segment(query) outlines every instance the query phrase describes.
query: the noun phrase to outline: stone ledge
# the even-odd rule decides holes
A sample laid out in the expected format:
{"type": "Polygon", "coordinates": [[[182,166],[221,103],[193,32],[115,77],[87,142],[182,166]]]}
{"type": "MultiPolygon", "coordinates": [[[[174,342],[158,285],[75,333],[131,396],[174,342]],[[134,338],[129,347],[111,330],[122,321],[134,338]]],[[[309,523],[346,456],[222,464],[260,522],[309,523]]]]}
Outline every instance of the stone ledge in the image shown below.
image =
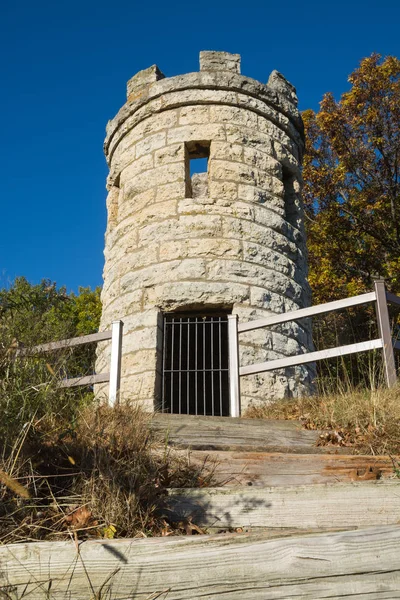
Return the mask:
{"type": "MultiPolygon", "coordinates": [[[[195,99],[189,99],[185,101],[178,99],[178,94],[170,94],[168,99],[161,103],[157,103],[157,99],[152,99],[143,107],[147,110],[141,114],[141,109],[136,110],[129,114],[125,120],[117,124],[111,135],[107,137],[104,145],[104,149],[108,163],[110,163],[112,157],[121,140],[143,121],[151,117],[183,107],[190,106],[203,106],[208,105],[212,107],[229,107],[237,109],[241,109],[261,119],[263,124],[267,123],[289,139],[302,153],[304,146],[304,139],[303,130],[298,127],[290,120],[286,123],[278,118],[278,112],[276,111],[276,118],[267,110],[263,112],[260,107],[262,103],[260,103],[258,107],[248,106],[244,103],[244,94],[241,94],[241,99],[236,102],[217,102],[213,99],[207,100],[200,102],[195,99]],[[132,116],[132,123],[128,122],[132,116]],[[168,100],[172,100],[169,105],[168,100]],[[152,102],[156,102],[155,106],[152,102]]],[[[277,139],[275,140],[283,144],[282,135],[276,137],[263,127],[259,126],[260,121],[254,121],[254,126],[247,129],[261,135],[267,135],[271,139],[277,139]]],[[[227,125],[246,128],[246,123],[237,122],[232,124],[226,121],[210,121],[206,126],[227,125]]],[[[196,124],[175,127],[175,129],[193,126],[196,124]]],[[[198,123],[197,126],[205,126],[198,123]]]]}

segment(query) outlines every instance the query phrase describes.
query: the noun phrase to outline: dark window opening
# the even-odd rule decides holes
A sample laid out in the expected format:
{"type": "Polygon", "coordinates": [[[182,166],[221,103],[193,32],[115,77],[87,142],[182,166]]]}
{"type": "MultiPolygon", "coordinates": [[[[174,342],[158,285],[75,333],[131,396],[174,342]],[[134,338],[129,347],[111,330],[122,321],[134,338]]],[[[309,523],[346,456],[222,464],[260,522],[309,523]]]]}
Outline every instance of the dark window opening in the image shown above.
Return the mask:
{"type": "Polygon", "coordinates": [[[210,150],[210,142],[206,141],[199,142],[188,142],[186,145],[186,197],[196,198],[208,196],[208,165],[210,150]]]}
{"type": "Polygon", "coordinates": [[[300,217],[299,208],[299,197],[295,190],[295,186],[296,178],[289,169],[283,167],[282,174],[282,180],[284,188],[284,193],[285,215],[287,222],[295,228],[299,229],[299,221],[300,217]]]}
{"type": "Polygon", "coordinates": [[[200,314],[175,313],[164,315],[163,340],[163,363],[161,411],[176,414],[208,415],[215,416],[229,416],[229,383],[228,360],[228,321],[226,313],[200,314]]]}
{"type": "Polygon", "coordinates": [[[119,188],[120,188],[120,181],[121,173],[120,173],[115,177],[114,181],[113,186],[119,188]]]}

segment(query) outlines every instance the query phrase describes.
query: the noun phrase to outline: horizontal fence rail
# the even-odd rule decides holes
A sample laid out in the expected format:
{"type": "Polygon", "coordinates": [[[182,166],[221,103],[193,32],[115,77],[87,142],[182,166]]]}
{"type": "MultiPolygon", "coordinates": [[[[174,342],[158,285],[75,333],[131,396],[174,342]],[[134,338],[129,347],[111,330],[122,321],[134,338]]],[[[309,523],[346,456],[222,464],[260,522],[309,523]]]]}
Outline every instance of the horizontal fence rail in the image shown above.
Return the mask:
{"type": "Polygon", "coordinates": [[[282,314],[270,317],[264,319],[260,319],[238,325],[238,333],[241,333],[277,324],[281,324],[289,321],[293,321],[346,308],[371,302],[376,300],[376,293],[373,292],[368,293],[341,300],[335,301],[282,314]]]}
{"type": "Polygon", "coordinates": [[[306,364],[334,357],[343,356],[379,348],[382,348],[382,340],[379,338],[372,340],[343,346],[294,356],[287,357],[240,368],[239,372],[240,376],[258,373],[291,366],[296,366],[302,364],[306,364]]]}
{"type": "Polygon", "coordinates": [[[91,385],[99,383],[105,383],[110,381],[110,373],[102,373],[100,374],[94,374],[86,376],[79,377],[66,379],[60,382],[59,387],[63,388],[67,388],[80,386],[91,385]]]}
{"type": "Polygon", "coordinates": [[[240,377],[292,366],[311,363],[329,358],[353,354],[381,348],[382,350],[386,382],[389,387],[393,387],[397,381],[397,376],[393,349],[400,350],[400,341],[392,339],[388,309],[388,303],[400,306],[400,297],[386,291],[383,279],[379,279],[374,282],[374,291],[352,297],[265,318],[243,323],[238,323],[237,318],[233,317],[230,323],[229,350],[231,358],[230,363],[230,375],[232,379],[230,404],[236,416],[240,411],[240,394],[238,382],[240,377]],[[324,350],[270,360],[266,362],[240,367],[236,358],[238,354],[238,335],[249,331],[315,316],[369,303],[375,302],[378,327],[380,337],[376,339],[337,347],[324,350]]]}
{"type": "Polygon", "coordinates": [[[62,349],[90,343],[108,340],[112,338],[112,330],[101,332],[67,339],[38,345],[31,348],[24,348],[18,349],[17,354],[20,356],[27,356],[54,351],[60,349],[62,349]]]}
{"type": "Polygon", "coordinates": [[[65,379],[60,382],[59,388],[69,388],[109,382],[109,404],[114,405],[118,400],[120,385],[121,359],[122,350],[123,322],[119,320],[113,322],[111,330],[96,333],[38,345],[31,348],[21,348],[17,350],[16,355],[20,357],[31,356],[91,343],[97,343],[103,341],[111,340],[111,349],[110,372],[65,379]]]}

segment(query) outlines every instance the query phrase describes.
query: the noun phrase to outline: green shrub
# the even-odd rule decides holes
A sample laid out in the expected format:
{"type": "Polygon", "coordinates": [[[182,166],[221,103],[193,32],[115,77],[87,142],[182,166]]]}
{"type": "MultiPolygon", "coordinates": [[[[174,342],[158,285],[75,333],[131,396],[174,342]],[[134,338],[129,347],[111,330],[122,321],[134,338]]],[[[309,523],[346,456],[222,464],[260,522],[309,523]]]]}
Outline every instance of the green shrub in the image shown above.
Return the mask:
{"type": "Polygon", "coordinates": [[[95,356],[95,345],[90,345],[34,356],[22,356],[21,350],[43,343],[90,333],[97,331],[101,314],[100,289],[80,288],[78,295],[66,293],[65,288],[59,288],[48,280],[44,280],[39,284],[33,285],[21,276],[7,289],[0,290],[0,410],[3,417],[0,423],[0,450],[3,455],[10,451],[20,432],[30,423],[29,436],[35,431],[35,424],[51,414],[57,414],[59,419],[66,423],[73,423],[78,409],[88,402],[88,389],[59,389],[58,384],[61,378],[83,375],[93,372],[95,356]]]}

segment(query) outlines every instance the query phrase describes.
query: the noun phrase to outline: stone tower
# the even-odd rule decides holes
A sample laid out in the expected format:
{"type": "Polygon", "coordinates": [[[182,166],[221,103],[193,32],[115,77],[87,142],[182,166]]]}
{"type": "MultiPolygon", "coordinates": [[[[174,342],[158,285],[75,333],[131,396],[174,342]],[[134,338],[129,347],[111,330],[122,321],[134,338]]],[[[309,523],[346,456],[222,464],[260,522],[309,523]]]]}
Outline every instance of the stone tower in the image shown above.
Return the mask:
{"type": "MultiPolygon", "coordinates": [[[[127,102],[107,126],[105,153],[109,165],[104,280],[101,330],[107,329],[113,320],[122,319],[124,324],[121,397],[142,400],[150,409],[159,407],[166,393],[179,395],[179,412],[206,412],[205,404],[197,408],[197,396],[209,396],[216,387],[221,395],[225,363],[209,383],[204,383],[215,363],[206,363],[211,353],[224,362],[224,315],[235,313],[244,321],[305,307],[310,302],[301,192],[300,168],[304,146],[302,121],[298,111],[295,88],[277,71],[273,71],[265,84],[240,75],[240,55],[209,51],[200,53],[200,71],[167,79],[155,65],[135,75],[127,84],[127,102]],[[168,323],[177,324],[174,340],[168,332],[168,323]],[[210,338],[207,328],[211,319],[216,327],[210,338]],[[189,395],[196,397],[196,408],[189,407],[189,395]],[[202,164],[203,173],[196,172],[195,164],[202,164]],[[203,377],[203,388],[198,382],[203,377]]],[[[308,351],[312,348],[309,322],[302,322],[249,332],[240,336],[240,363],[244,365],[308,351]]],[[[306,366],[241,378],[242,411],[250,403],[305,393],[311,376],[306,366]]],[[[104,342],[98,350],[97,372],[108,370],[109,345],[104,342]]]]}

